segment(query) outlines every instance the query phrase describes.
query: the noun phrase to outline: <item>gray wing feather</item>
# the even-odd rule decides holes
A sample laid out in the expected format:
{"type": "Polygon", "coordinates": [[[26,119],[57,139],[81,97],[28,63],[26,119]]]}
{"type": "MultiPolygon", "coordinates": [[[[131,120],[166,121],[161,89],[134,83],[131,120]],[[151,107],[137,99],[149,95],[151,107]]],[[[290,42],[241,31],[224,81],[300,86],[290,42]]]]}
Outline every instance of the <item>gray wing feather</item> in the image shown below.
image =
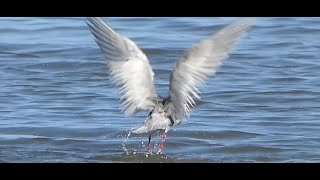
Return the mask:
{"type": "Polygon", "coordinates": [[[120,89],[120,91],[123,109],[128,117],[140,110],[149,110],[156,106],[155,98],[159,96],[157,96],[154,85],[154,74],[146,56],[134,42],[128,38],[123,36],[116,32],[109,26],[99,18],[95,17],[89,17],[87,24],[101,50],[104,54],[108,61],[108,64],[113,81],[120,89]]]}
{"type": "Polygon", "coordinates": [[[199,88],[203,86],[208,77],[213,76],[216,72],[218,68],[229,55],[232,49],[250,27],[253,20],[251,17],[242,21],[234,23],[224,28],[196,45],[185,54],[183,58],[176,62],[176,66],[171,75],[169,94],[169,100],[166,106],[166,110],[171,116],[176,123],[182,122],[190,115],[191,111],[195,104],[195,98],[200,99],[200,93],[199,88]]]}

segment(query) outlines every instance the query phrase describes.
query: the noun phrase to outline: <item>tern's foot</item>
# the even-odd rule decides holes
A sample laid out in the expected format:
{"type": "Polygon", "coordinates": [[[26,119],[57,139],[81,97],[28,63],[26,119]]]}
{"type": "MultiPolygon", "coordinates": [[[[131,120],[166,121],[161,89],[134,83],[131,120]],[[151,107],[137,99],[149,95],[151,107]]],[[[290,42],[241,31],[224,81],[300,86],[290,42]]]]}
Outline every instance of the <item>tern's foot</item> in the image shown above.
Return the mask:
{"type": "Polygon", "coordinates": [[[148,157],[152,155],[153,154],[152,151],[150,151],[148,150],[145,155],[147,156],[145,157],[148,157]]]}
{"type": "Polygon", "coordinates": [[[152,155],[153,151],[152,153],[152,149],[151,145],[148,145],[146,153],[147,157],[148,155],[152,155]]]}
{"type": "Polygon", "coordinates": [[[167,135],[165,134],[167,133],[163,133],[162,136],[162,140],[160,141],[159,148],[157,154],[162,154],[163,153],[164,145],[165,140],[167,135]]]}
{"type": "Polygon", "coordinates": [[[164,146],[162,141],[159,145],[159,150],[158,148],[157,154],[162,154],[163,152],[163,150],[164,146]]]}

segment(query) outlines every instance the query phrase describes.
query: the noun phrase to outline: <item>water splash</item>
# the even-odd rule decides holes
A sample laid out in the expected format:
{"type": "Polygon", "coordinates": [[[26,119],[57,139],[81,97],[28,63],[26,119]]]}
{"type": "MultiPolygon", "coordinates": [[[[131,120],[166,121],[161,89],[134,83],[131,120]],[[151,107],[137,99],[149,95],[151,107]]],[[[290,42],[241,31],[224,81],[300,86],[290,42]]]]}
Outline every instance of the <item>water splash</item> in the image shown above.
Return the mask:
{"type": "Polygon", "coordinates": [[[126,143],[131,135],[131,131],[133,131],[132,130],[128,131],[127,135],[125,137],[123,142],[122,143],[122,148],[126,154],[127,155],[129,155],[129,151],[128,150],[125,146],[126,146],[126,143]]]}

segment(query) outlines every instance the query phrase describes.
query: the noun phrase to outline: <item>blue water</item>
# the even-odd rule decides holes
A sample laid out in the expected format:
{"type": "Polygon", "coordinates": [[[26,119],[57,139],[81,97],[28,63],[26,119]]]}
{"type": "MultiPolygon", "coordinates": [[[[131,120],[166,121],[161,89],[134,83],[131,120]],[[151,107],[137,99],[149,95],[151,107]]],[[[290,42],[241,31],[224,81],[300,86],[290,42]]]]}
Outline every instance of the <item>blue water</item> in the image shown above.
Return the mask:
{"type": "MultiPolygon", "coordinates": [[[[175,127],[169,131],[166,141],[164,155],[145,156],[148,135],[133,135],[127,138],[127,132],[136,127],[140,126],[148,112],[141,112],[131,118],[126,118],[120,111],[118,89],[112,86],[106,66],[106,62],[85,23],[85,18],[7,18],[1,17],[0,23],[0,162],[320,162],[320,70],[320,18],[258,18],[249,32],[234,49],[229,58],[218,71],[215,77],[210,78],[202,91],[201,100],[186,123],[175,127]]],[[[239,18],[192,18],[104,18],[115,30],[135,41],[147,55],[154,70],[157,90],[162,97],[167,95],[170,73],[174,66],[175,61],[179,59],[188,48],[224,26],[233,22],[239,18]]],[[[154,133],[153,142],[155,150],[161,136],[154,133]]]]}

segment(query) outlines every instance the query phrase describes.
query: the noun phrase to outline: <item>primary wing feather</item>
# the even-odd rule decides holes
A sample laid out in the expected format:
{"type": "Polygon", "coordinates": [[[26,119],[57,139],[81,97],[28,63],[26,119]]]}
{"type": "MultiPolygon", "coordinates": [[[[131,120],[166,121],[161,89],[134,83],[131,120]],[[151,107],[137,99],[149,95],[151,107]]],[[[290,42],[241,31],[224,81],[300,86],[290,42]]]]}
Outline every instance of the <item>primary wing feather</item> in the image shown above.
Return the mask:
{"type": "Polygon", "coordinates": [[[214,75],[224,59],[228,58],[229,54],[232,49],[250,27],[251,23],[253,19],[247,19],[227,26],[211,36],[205,39],[191,49],[177,62],[174,70],[171,75],[169,94],[169,100],[166,106],[167,113],[171,115],[176,124],[185,120],[186,117],[190,115],[191,110],[195,104],[195,98],[200,99],[200,93],[199,88],[203,86],[208,77],[214,75]]]}
{"type": "Polygon", "coordinates": [[[124,112],[128,117],[140,110],[149,110],[155,108],[157,95],[155,90],[153,78],[154,74],[146,56],[134,42],[128,38],[121,35],[115,31],[99,18],[95,17],[89,17],[87,23],[97,43],[107,59],[111,75],[116,85],[120,87],[121,98],[124,112]]]}

